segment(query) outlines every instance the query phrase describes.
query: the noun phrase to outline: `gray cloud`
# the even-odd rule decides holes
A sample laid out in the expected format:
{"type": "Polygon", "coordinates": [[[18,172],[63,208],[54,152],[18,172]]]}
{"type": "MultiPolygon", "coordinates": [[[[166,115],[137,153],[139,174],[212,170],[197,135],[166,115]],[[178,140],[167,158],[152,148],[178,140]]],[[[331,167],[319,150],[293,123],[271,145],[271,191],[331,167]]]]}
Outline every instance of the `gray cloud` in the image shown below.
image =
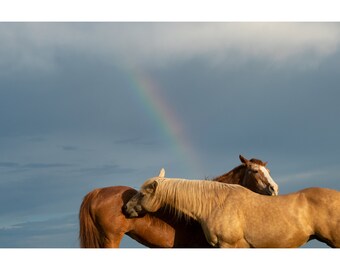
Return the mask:
{"type": "Polygon", "coordinates": [[[0,167],[5,168],[17,168],[21,166],[17,163],[15,162],[0,162],[0,167]]]}
{"type": "Polygon", "coordinates": [[[155,141],[148,141],[147,139],[140,137],[135,137],[133,138],[127,138],[115,140],[115,143],[118,144],[130,144],[137,145],[152,146],[158,143],[155,141]]]}
{"type": "Polygon", "coordinates": [[[30,163],[22,166],[23,168],[36,169],[41,169],[58,168],[62,168],[75,166],[71,164],[55,163],[30,163]]]}
{"type": "Polygon", "coordinates": [[[54,247],[66,248],[73,247],[79,247],[77,236],[78,225],[76,213],[72,215],[69,215],[58,218],[53,218],[41,221],[33,221],[15,224],[13,226],[0,228],[0,242],[2,248],[30,248],[39,247],[43,248],[54,247]]]}
{"type": "Polygon", "coordinates": [[[66,151],[75,151],[79,150],[79,148],[74,146],[61,146],[62,149],[66,151]]]}
{"type": "Polygon", "coordinates": [[[14,162],[0,162],[0,167],[8,169],[14,169],[17,171],[22,171],[34,169],[43,169],[62,168],[72,167],[74,166],[73,164],[53,163],[35,163],[21,164],[14,162]]]}
{"type": "Polygon", "coordinates": [[[3,23],[0,27],[0,33],[2,37],[2,44],[0,48],[1,59],[0,66],[7,67],[7,72],[28,69],[38,70],[44,72],[54,71],[58,64],[58,55],[63,49],[76,53],[90,54],[104,61],[114,62],[119,61],[125,65],[154,66],[162,66],[203,56],[211,64],[216,65],[230,63],[234,65],[238,63],[248,63],[248,60],[265,59],[275,66],[287,65],[291,68],[299,67],[304,68],[316,67],[322,62],[324,58],[334,54],[339,49],[340,31],[338,24],[319,23],[95,23],[89,24],[69,23],[33,23],[27,24],[13,23],[7,24],[3,23]]]}
{"type": "Polygon", "coordinates": [[[129,168],[121,168],[120,166],[116,165],[112,164],[114,165],[104,165],[96,167],[83,168],[79,170],[81,172],[88,175],[98,175],[96,176],[108,175],[126,173],[131,173],[136,171],[135,169],[129,168]]]}

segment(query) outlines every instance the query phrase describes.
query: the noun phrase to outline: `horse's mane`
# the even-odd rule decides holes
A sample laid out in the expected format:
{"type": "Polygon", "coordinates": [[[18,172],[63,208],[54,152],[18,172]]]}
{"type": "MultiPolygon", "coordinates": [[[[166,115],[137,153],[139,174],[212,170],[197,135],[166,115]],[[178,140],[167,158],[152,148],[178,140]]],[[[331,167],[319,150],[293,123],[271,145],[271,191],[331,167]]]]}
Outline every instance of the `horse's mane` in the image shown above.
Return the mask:
{"type": "Polygon", "coordinates": [[[211,212],[214,208],[218,207],[224,203],[230,189],[244,189],[242,186],[230,184],[225,184],[217,182],[205,180],[189,180],[183,179],[161,178],[157,178],[158,185],[155,194],[152,199],[156,203],[161,202],[161,205],[165,205],[170,211],[174,211],[175,216],[178,218],[182,218],[184,209],[193,209],[199,215],[205,215],[211,212]]]}
{"type": "MultiPolygon", "coordinates": [[[[236,175],[240,174],[245,167],[246,166],[245,164],[241,164],[230,171],[222,175],[215,177],[210,180],[214,181],[221,182],[229,184],[240,184],[242,178],[236,175]]],[[[266,163],[258,159],[253,158],[249,160],[251,161],[250,162],[257,164],[261,166],[266,166],[266,163]]]]}
{"type": "Polygon", "coordinates": [[[239,174],[242,168],[243,170],[245,166],[244,164],[241,164],[230,171],[222,175],[212,178],[211,181],[221,182],[229,184],[239,184],[240,180],[240,177],[235,177],[235,175],[239,174]]]}
{"type": "Polygon", "coordinates": [[[249,160],[251,161],[250,162],[263,166],[266,166],[266,162],[264,162],[258,159],[253,158],[249,160]]]}

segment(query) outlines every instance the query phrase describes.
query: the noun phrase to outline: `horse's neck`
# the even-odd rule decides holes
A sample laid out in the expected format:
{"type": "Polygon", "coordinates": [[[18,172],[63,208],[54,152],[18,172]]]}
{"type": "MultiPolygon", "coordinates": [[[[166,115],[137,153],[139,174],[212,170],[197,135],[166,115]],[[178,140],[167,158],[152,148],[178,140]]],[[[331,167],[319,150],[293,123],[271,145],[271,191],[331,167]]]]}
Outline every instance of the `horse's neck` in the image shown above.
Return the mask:
{"type": "Polygon", "coordinates": [[[218,206],[218,198],[226,196],[226,192],[221,191],[216,193],[216,189],[215,189],[210,185],[204,185],[204,188],[196,188],[206,180],[188,180],[189,182],[196,181],[196,183],[185,187],[180,185],[177,186],[175,192],[168,193],[166,201],[163,201],[164,204],[176,210],[177,217],[179,217],[183,214],[197,220],[204,218],[209,213],[218,206]]]}
{"type": "Polygon", "coordinates": [[[212,180],[215,181],[230,184],[242,184],[242,181],[244,177],[244,165],[240,165],[229,172],[225,174],[215,178],[212,180]]]}

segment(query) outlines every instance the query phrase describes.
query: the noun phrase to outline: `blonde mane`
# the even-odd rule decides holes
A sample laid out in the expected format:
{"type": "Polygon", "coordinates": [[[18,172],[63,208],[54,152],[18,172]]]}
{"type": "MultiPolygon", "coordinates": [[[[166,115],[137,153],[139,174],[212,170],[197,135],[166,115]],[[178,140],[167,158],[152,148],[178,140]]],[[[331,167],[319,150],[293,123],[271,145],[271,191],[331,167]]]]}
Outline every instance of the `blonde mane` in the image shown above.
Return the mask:
{"type": "Polygon", "coordinates": [[[150,199],[152,204],[164,206],[171,211],[174,211],[175,216],[179,219],[184,215],[186,216],[190,215],[186,209],[191,209],[199,216],[210,214],[213,209],[222,205],[225,201],[230,189],[246,189],[241,186],[232,184],[227,184],[206,180],[192,180],[169,178],[155,177],[147,181],[143,186],[147,186],[151,182],[156,181],[158,185],[154,195],[150,199]]]}

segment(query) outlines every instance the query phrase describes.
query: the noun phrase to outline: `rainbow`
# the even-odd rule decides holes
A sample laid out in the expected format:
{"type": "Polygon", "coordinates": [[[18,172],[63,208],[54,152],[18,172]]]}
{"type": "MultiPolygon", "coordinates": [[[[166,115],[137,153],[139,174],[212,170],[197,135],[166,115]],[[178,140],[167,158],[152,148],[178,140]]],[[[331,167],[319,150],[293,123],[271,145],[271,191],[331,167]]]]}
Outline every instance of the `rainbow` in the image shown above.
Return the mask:
{"type": "Polygon", "coordinates": [[[173,154],[182,166],[185,172],[190,173],[189,177],[202,177],[202,166],[199,157],[191,143],[183,125],[172,108],[168,106],[166,100],[160,94],[160,86],[155,79],[153,79],[147,74],[139,69],[135,68],[129,70],[128,74],[130,83],[131,83],[142,105],[152,119],[158,127],[163,136],[171,146],[173,154]]]}

